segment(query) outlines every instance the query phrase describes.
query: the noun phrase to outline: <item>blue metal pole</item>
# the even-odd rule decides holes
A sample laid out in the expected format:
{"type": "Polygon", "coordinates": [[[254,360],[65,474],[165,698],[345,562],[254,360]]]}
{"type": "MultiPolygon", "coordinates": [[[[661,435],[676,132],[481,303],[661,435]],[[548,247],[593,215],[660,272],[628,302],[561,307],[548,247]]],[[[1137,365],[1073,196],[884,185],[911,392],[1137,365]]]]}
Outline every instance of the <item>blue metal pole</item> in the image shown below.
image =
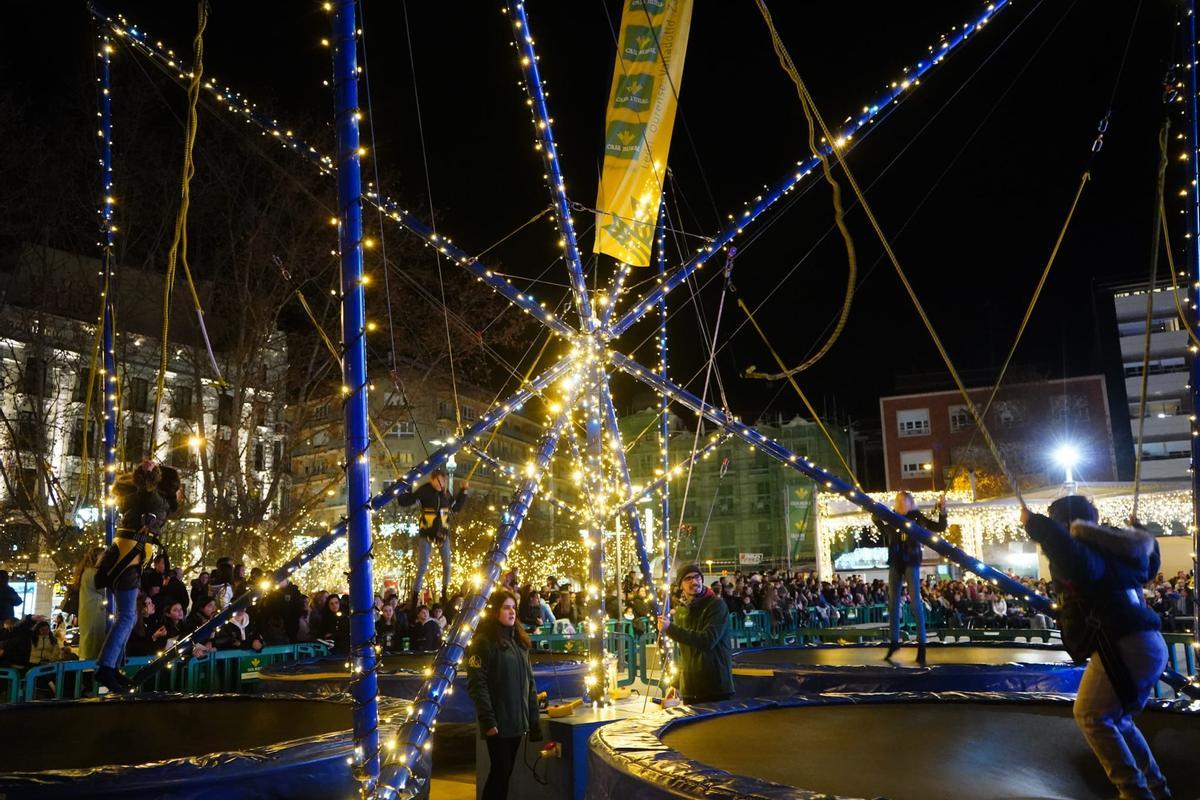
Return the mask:
{"type": "MultiPolygon", "coordinates": [[[[604,405],[600,412],[604,414],[604,426],[612,443],[611,448],[617,467],[617,474],[621,479],[621,484],[629,495],[633,495],[633,482],[629,476],[629,463],[625,457],[625,442],[621,435],[621,426],[617,424],[617,411],[613,404],[612,395],[605,380],[599,399],[604,405]]],[[[638,566],[642,574],[642,579],[650,590],[650,605],[656,615],[659,611],[658,591],[655,587],[654,576],[650,571],[650,558],[646,551],[646,537],[642,527],[642,521],[638,519],[637,506],[627,503],[621,506],[621,510],[625,512],[625,519],[633,533],[633,541],[637,548],[638,566]]],[[[621,581],[621,576],[617,575],[617,580],[621,581]]]]}
{"type": "MultiPolygon", "coordinates": [[[[570,367],[570,359],[562,359],[513,395],[495,405],[478,419],[459,439],[440,448],[398,480],[388,485],[369,501],[373,511],[379,510],[431,473],[434,468],[445,465],[451,456],[501,423],[510,414],[520,410],[528,400],[540,393],[564,375],[570,367]]],[[[236,610],[254,602],[263,589],[255,586],[221,610],[210,620],[191,634],[179,638],[174,645],[140,670],[133,679],[136,684],[143,683],[164,667],[170,668],[179,650],[195,640],[204,640],[227,620],[236,610]]],[[[272,573],[268,586],[277,586],[319,555],[346,534],[348,521],[344,520],[272,573]]]]}
{"type": "MultiPolygon", "coordinates": [[[[645,295],[611,327],[612,336],[618,336],[639,320],[666,294],[681,284],[713,255],[726,246],[754,220],[819,166],[820,158],[814,154],[798,164],[789,174],[756,199],[754,205],[734,220],[700,253],[675,271],[663,282],[645,295]]],[[[906,70],[904,80],[892,83],[889,89],[843,127],[835,140],[844,153],[851,147],[855,136],[893,103],[899,102],[908,90],[916,86],[924,75],[943,61],[945,57],[982,26],[986,25],[994,15],[1008,4],[1008,0],[994,0],[974,21],[963,26],[953,35],[944,39],[933,51],[933,57],[924,57],[911,68],[906,70]]],[[[833,153],[831,143],[822,147],[825,154],[833,153]]]]}
{"type": "Polygon", "coordinates": [[[342,348],[349,569],[351,650],[354,741],[353,767],[365,797],[372,797],[379,774],[379,747],[372,557],[373,538],[371,526],[368,410],[368,381],[366,359],[365,280],[362,235],[361,177],[359,152],[356,0],[337,0],[333,17],[332,44],[337,164],[339,240],[342,306],[342,348]]]}
{"type": "MultiPolygon", "coordinates": [[[[606,627],[605,588],[605,525],[604,494],[605,490],[601,412],[601,385],[603,375],[597,360],[588,367],[588,385],[584,407],[586,415],[587,452],[585,460],[585,481],[588,485],[589,573],[588,592],[594,596],[587,628],[592,669],[587,680],[589,695],[593,702],[607,703],[605,682],[601,676],[604,660],[604,646],[606,627]]],[[[617,575],[616,581],[619,592],[621,576],[617,575]]]]}
{"type": "Polygon", "coordinates": [[[793,453],[778,443],[703,401],[694,395],[620,353],[610,352],[609,356],[617,367],[639,380],[719,425],[761,452],[815,480],[826,489],[838,492],[859,507],[904,529],[922,543],[948,559],[1015,596],[1022,597],[1039,611],[1050,612],[1052,607],[1049,600],[1033,592],[1001,571],[982,562],[949,543],[940,536],[898,515],[886,504],[877,502],[847,481],[817,466],[810,460],[793,453]]]}
{"type": "MultiPolygon", "coordinates": [[[[1189,218],[1188,256],[1191,268],[1191,305],[1193,316],[1189,323],[1200,330],[1200,268],[1200,195],[1200,103],[1198,99],[1197,60],[1196,0],[1189,0],[1187,17],[1188,35],[1187,57],[1189,62],[1186,68],[1189,94],[1188,109],[1189,158],[1191,178],[1189,218]]],[[[1200,576],[1200,436],[1196,435],[1197,417],[1200,413],[1200,360],[1194,352],[1191,359],[1190,382],[1192,397],[1192,447],[1191,472],[1193,495],[1193,576],[1200,576]]],[[[1200,605],[1194,602],[1193,625],[1193,646],[1200,650],[1200,605]]]]}
{"type": "MultiPolygon", "coordinates": [[[[660,395],[660,454],[663,483],[661,505],[661,535],[663,552],[662,573],[663,597],[663,615],[670,614],[670,592],[669,588],[671,575],[670,552],[670,478],[671,474],[669,456],[669,399],[664,395],[660,395]]],[[[659,300],[659,326],[657,347],[659,356],[659,374],[664,381],[668,380],[668,340],[667,336],[668,306],[665,292],[659,300]]],[[[666,280],[665,223],[667,210],[665,199],[660,204],[657,232],[657,258],[660,285],[666,280]]]]}
{"type": "MultiPolygon", "coordinates": [[[[627,278],[633,268],[629,264],[619,263],[617,272],[614,276],[612,290],[605,299],[605,303],[599,314],[600,318],[599,323],[600,327],[606,327],[609,323],[627,278]]],[[[662,221],[660,218],[659,225],[661,230],[662,221]]]]}
{"type": "MultiPolygon", "coordinates": [[[[118,387],[115,360],[115,311],[112,293],[112,279],[115,254],[114,208],[115,204],[112,155],[111,54],[113,50],[110,38],[103,34],[100,38],[100,118],[102,186],[101,205],[102,228],[104,236],[102,244],[103,300],[101,344],[103,369],[100,389],[103,393],[103,453],[104,473],[101,506],[103,516],[105,544],[110,546],[115,536],[117,513],[113,489],[116,477],[117,429],[117,407],[116,402],[118,387]]],[[[107,603],[106,627],[112,623],[115,598],[109,590],[106,594],[107,603]]],[[[85,419],[83,423],[86,429],[92,422],[85,419]]]]}
{"type": "Polygon", "coordinates": [[[552,131],[552,123],[538,66],[538,58],[534,49],[534,43],[523,1],[507,0],[508,12],[513,27],[514,40],[520,56],[520,63],[524,77],[524,86],[530,103],[538,149],[542,157],[561,233],[575,304],[581,319],[583,331],[590,333],[596,329],[597,324],[590,300],[564,180],[560,167],[558,153],[552,131]]]}
{"type": "Polygon", "coordinates": [[[401,727],[394,744],[389,743],[389,754],[379,786],[379,796],[385,798],[406,798],[415,795],[415,788],[409,784],[415,776],[414,769],[429,747],[430,734],[445,695],[452,685],[457,668],[478,625],[482,611],[498,580],[513,543],[518,534],[566,424],[569,412],[561,413],[541,441],[533,466],[510,505],[508,521],[499,530],[494,548],[489,554],[477,581],[478,592],[468,599],[437,654],[429,677],[414,700],[412,713],[401,727]]]}

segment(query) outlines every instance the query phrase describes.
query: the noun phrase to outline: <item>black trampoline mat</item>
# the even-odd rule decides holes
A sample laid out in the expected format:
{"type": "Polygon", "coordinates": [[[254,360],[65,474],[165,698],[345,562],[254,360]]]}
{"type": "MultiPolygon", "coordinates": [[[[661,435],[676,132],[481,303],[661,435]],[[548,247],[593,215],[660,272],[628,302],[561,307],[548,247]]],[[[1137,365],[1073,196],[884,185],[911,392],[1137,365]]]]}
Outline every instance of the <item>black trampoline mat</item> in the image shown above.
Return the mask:
{"type": "Polygon", "coordinates": [[[0,773],[91,768],[112,764],[131,765],[214,753],[238,751],[352,728],[351,705],[311,700],[230,700],[54,703],[11,706],[0,718],[0,727],[6,731],[0,751],[0,773]]]}
{"type": "MultiPolygon", "coordinates": [[[[967,797],[971,800],[1074,800],[1111,798],[1116,795],[1076,726],[1069,706],[950,703],[845,705],[773,709],[720,716],[678,726],[667,733],[663,743],[692,759],[734,773],[808,790],[858,798],[886,798],[890,800],[934,800],[938,798],[967,797]]],[[[1177,798],[1200,798],[1200,772],[1195,767],[1200,748],[1200,717],[1147,712],[1136,718],[1177,798]]]]}
{"type": "MultiPolygon", "coordinates": [[[[886,646],[874,647],[846,646],[841,647],[789,648],[740,653],[734,656],[734,666],[772,666],[783,668],[790,666],[873,666],[888,667],[892,665],[882,659],[886,652],[886,646]]],[[[1054,664],[1070,664],[1072,658],[1062,649],[1012,646],[931,645],[927,649],[927,664],[932,665],[1001,665],[1011,663],[1054,664]]],[[[898,651],[893,659],[897,667],[916,667],[916,647],[905,646],[898,651]]]]}

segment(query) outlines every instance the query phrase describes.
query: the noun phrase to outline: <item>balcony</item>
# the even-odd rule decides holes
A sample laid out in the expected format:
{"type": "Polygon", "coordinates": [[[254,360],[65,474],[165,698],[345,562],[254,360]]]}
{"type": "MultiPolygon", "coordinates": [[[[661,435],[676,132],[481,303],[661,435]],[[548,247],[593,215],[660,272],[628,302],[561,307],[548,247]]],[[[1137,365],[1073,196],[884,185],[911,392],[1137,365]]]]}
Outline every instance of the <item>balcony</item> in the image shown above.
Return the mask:
{"type": "MultiPolygon", "coordinates": [[[[1188,394],[1188,374],[1186,370],[1177,372],[1153,374],[1148,377],[1147,392],[1148,399],[1152,400],[1158,398],[1185,398],[1188,394]]],[[[1141,376],[1126,377],[1126,390],[1128,398],[1131,403],[1136,403],[1140,397],[1141,376]]]]}
{"type": "MultiPolygon", "coordinates": [[[[1185,355],[1188,341],[1188,335],[1186,330],[1153,333],[1150,338],[1150,355],[1151,359],[1185,355]]],[[[1120,342],[1122,358],[1125,362],[1140,362],[1143,356],[1144,343],[1145,335],[1140,334],[1121,337],[1120,342]]]]}
{"type": "MultiPolygon", "coordinates": [[[[1136,294],[1136,295],[1114,298],[1117,321],[1126,322],[1145,319],[1146,313],[1146,301],[1145,294],[1136,294]]],[[[1155,317],[1169,316],[1176,312],[1175,304],[1171,290],[1155,291],[1153,307],[1155,317]]],[[[1187,311],[1187,304],[1183,307],[1187,311]]],[[[1186,298],[1180,298],[1182,302],[1186,298]]]]}
{"type": "Polygon", "coordinates": [[[1188,471],[1190,461],[1189,457],[1175,458],[1143,461],[1141,467],[1141,480],[1153,480],[1191,477],[1188,471]]]}
{"type": "MultiPolygon", "coordinates": [[[[1187,440],[1190,436],[1190,421],[1187,415],[1180,414],[1161,418],[1153,416],[1147,418],[1144,424],[1143,437],[1145,441],[1170,441],[1187,440]]],[[[1131,422],[1131,431],[1135,441],[1138,433],[1139,422],[1135,417],[1131,422]]]]}

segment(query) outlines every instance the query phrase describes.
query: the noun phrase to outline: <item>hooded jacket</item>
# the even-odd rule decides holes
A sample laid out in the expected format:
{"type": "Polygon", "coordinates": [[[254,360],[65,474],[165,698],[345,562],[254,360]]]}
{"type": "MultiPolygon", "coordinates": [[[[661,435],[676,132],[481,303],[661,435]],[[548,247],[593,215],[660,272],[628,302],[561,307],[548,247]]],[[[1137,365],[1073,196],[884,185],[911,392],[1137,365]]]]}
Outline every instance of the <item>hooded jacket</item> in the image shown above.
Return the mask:
{"type": "Polygon", "coordinates": [[[1096,648],[1095,637],[1088,634],[1088,618],[1092,618],[1114,642],[1130,633],[1161,630],[1159,616],[1144,604],[1141,586],[1158,572],[1161,561],[1158,544],[1150,533],[1136,528],[1119,529],[1077,520],[1067,529],[1047,516],[1033,513],[1026,526],[1029,536],[1042,547],[1050,563],[1051,575],[1060,593],[1059,623],[1063,633],[1064,646],[1077,661],[1088,658],[1096,648]]]}
{"type": "Polygon", "coordinates": [[[673,620],[662,633],[679,643],[680,693],[685,699],[699,698],[706,699],[732,695],[734,690],[732,675],[732,656],[728,625],[729,611],[725,602],[707,587],[689,603],[675,606],[673,620]]]}
{"type": "Polygon", "coordinates": [[[468,692],[475,705],[481,737],[485,737],[487,731],[494,727],[498,729],[498,736],[504,738],[518,737],[528,733],[531,741],[540,740],[539,713],[536,684],[533,675],[528,652],[515,641],[513,629],[490,620],[479,628],[470,645],[467,660],[468,692]],[[502,646],[501,637],[508,639],[507,646],[502,646]]]}

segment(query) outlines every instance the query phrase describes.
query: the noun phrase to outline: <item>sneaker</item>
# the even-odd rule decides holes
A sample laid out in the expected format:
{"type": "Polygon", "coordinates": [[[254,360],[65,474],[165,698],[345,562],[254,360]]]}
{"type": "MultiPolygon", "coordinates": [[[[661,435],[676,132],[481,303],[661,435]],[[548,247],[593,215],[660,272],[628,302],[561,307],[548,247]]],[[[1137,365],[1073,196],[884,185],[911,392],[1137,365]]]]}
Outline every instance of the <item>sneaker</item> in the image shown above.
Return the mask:
{"type": "Polygon", "coordinates": [[[894,663],[893,658],[896,652],[900,649],[900,644],[893,642],[889,647],[885,656],[884,655],[884,660],[890,663],[894,663]]]}
{"type": "Polygon", "coordinates": [[[119,671],[112,667],[102,666],[96,670],[95,676],[97,683],[113,694],[121,694],[126,692],[128,685],[121,680],[119,671]]]}

